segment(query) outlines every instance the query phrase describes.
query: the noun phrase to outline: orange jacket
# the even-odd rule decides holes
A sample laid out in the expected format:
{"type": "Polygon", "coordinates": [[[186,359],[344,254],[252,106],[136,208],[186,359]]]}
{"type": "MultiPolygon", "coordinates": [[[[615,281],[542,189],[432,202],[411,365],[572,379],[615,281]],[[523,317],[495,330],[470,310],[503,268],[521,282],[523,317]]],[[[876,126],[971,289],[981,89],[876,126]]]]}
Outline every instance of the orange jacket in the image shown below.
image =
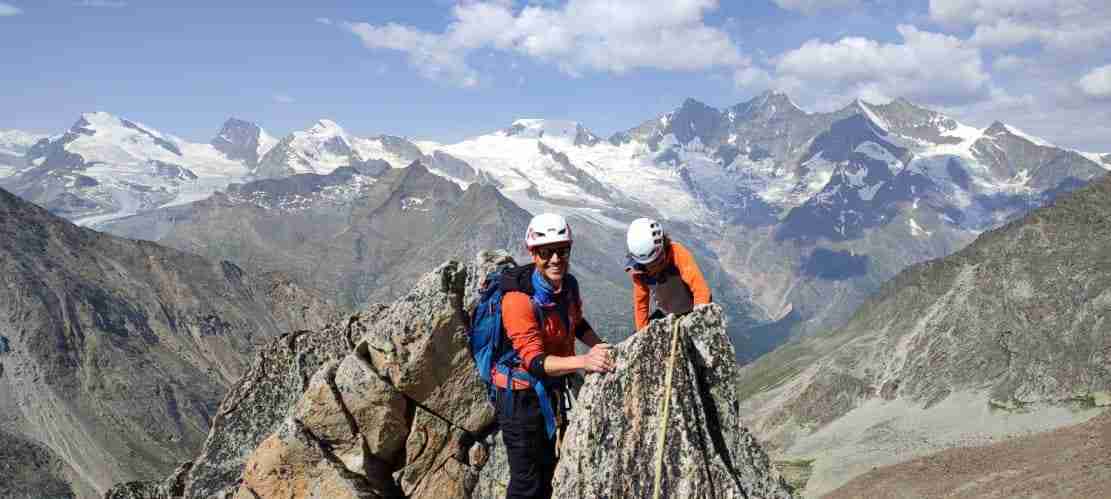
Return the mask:
{"type": "MultiPolygon", "coordinates": [[[[677,241],[669,241],[666,256],[678,272],[679,276],[693,297],[693,305],[707,304],[712,302],[711,292],[691,252],[677,241]]],[[[635,324],[637,331],[643,329],[648,323],[650,303],[652,288],[645,282],[643,273],[631,272],[633,292],[633,300],[635,324]]],[[[677,311],[681,313],[687,311],[677,311]]]]}
{"type": "MultiPolygon", "coordinates": [[[[544,325],[539,324],[530,296],[523,291],[507,291],[502,299],[502,320],[507,336],[522,362],[521,368],[532,371],[536,375],[537,368],[530,369],[539,357],[548,355],[563,356],[575,356],[574,342],[576,338],[575,331],[589,327],[583,316],[581,297],[558,297],[571,300],[567,305],[568,315],[571,330],[567,330],[558,312],[553,309],[544,313],[544,325]]],[[[494,383],[498,386],[505,387],[505,377],[495,370],[494,383]]],[[[515,379],[513,389],[528,388],[528,384],[515,379]]]]}

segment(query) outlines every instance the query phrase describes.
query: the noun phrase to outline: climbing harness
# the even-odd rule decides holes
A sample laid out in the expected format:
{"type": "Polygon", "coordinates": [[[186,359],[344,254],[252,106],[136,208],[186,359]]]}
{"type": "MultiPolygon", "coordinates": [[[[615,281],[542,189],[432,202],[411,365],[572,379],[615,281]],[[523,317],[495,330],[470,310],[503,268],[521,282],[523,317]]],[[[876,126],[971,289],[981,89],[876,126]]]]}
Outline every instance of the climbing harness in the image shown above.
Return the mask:
{"type": "Polygon", "coordinates": [[[660,493],[667,422],[669,418],[670,401],[672,385],[672,379],[679,337],[679,317],[673,316],[670,351],[665,378],[665,388],[660,410],[661,416],[657,436],[657,444],[655,456],[655,468],[653,492],[653,499],[659,499],[660,493]]]}

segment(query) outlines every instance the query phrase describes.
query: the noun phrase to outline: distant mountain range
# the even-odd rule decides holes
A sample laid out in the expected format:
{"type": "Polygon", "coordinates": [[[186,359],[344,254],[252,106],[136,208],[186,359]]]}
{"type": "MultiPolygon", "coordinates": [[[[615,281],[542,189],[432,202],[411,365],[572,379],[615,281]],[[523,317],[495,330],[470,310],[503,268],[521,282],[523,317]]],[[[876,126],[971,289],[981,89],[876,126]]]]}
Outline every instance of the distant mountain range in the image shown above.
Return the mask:
{"type": "MultiPolygon", "coordinates": [[[[953,253],[978,236],[1106,173],[1111,155],[1079,152],[1054,146],[1000,122],[980,130],[902,99],[878,106],[858,100],[833,113],[811,113],[798,108],[786,94],[770,92],[729,108],[717,109],[692,99],[633,128],[603,139],[577,122],[522,118],[501,130],[449,145],[385,135],[367,138],[354,137],[333,121],[321,120],[308,129],[274,140],[258,125],[232,118],[210,144],[194,144],[105,113],[86,114],[67,133],[33,142],[0,185],[80,224],[148,239],[180,238],[176,246],[231,256],[228,236],[244,220],[272,219],[265,242],[256,244],[255,259],[309,270],[305,241],[286,240],[277,228],[297,202],[318,211],[324,193],[348,192],[347,206],[379,203],[363,199],[378,179],[413,164],[464,189],[476,184],[496,188],[507,204],[531,213],[554,209],[568,215],[598,240],[590,268],[604,269],[614,293],[628,285],[618,269],[623,260],[622,233],[627,222],[639,216],[660,217],[679,240],[695,245],[711,271],[718,298],[734,301],[746,332],[736,338],[741,359],[751,359],[789,338],[841,326],[868,295],[906,266],[953,253]],[[203,226],[196,217],[254,195],[257,214],[241,219],[213,216],[203,226]],[[261,181],[296,179],[267,185],[261,181]]],[[[344,261],[363,266],[364,283],[362,292],[336,282],[354,305],[380,290],[403,288],[402,275],[418,275],[415,268],[396,274],[380,269],[402,269],[404,257],[361,252],[356,244],[345,245],[344,261]]],[[[367,222],[353,219],[340,224],[335,213],[322,227],[353,229],[367,222]]],[[[402,236],[393,232],[362,236],[391,245],[402,236]]],[[[371,221],[391,226],[412,212],[397,208],[387,221],[371,221]]],[[[626,317],[617,305],[608,323],[621,324],[626,317]]],[[[415,193],[399,206],[420,211],[415,193]]],[[[516,245],[508,232],[483,235],[516,245]]],[[[299,228],[318,220],[300,213],[299,228]]],[[[438,216],[437,223],[463,223],[438,216]]]]}
{"type": "MultiPolygon", "coordinates": [[[[817,497],[870,470],[951,448],[987,445],[1012,437],[1082,422],[1111,405],[1111,182],[1106,177],[1002,227],[979,235],[975,242],[952,255],[910,267],[885,284],[840,329],[790,343],[744,367],[741,374],[742,412],[757,435],[776,448],[775,456],[794,462],[807,462],[813,473],[804,495],[817,497]]],[[[1016,464],[966,462],[967,484],[990,479],[1016,464]]],[[[1077,447],[1061,447],[1045,456],[1069,463],[1077,447]]]]}

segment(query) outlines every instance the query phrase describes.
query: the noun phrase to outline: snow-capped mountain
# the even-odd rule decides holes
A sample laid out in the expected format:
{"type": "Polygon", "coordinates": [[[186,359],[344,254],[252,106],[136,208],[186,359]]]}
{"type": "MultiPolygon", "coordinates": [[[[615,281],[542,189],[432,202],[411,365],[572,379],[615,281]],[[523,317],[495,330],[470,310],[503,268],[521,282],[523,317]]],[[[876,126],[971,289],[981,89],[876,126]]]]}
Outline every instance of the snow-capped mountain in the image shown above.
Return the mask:
{"type": "MultiPolygon", "coordinates": [[[[448,178],[464,188],[474,183],[496,186],[510,201],[532,213],[555,210],[586,221],[590,231],[620,233],[637,216],[660,217],[680,239],[698,245],[733,282],[741,282],[766,320],[780,321],[753,335],[742,356],[753,356],[774,346],[785,335],[837,327],[880,284],[910,264],[951,254],[979,235],[1111,170],[1111,155],[1083,153],[1057,147],[1002,122],[980,129],[901,99],[880,105],[857,100],[832,113],[804,111],[784,93],[770,92],[721,110],[689,98],[676,108],[603,140],[579,122],[523,118],[502,129],[449,145],[388,135],[358,138],[326,118],[273,144],[258,125],[230,119],[210,145],[190,144],[129,121],[100,114],[86,115],[64,135],[36,143],[23,158],[34,168],[2,182],[31,199],[81,223],[94,223],[139,211],[205,197],[229,184],[297,175],[330,175],[345,167],[370,180],[419,161],[430,173],[448,178]]],[[[614,247],[613,261],[619,266],[622,252],[614,247]]]]}
{"type": "Polygon", "coordinates": [[[537,119],[519,119],[504,131],[505,135],[525,138],[570,140],[574,146],[593,146],[602,140],[577,122],[573,121],[568,121],[537,119]]]}
{"type": "Polygon", "coordinates": [[[221,152],[228,158],[232,160],[242,161],[251,168],[257,167],[259,161],[278,141],[256,124],[235,118],[229,118],[225,123],[216,138],[211,141],[211,145],[221,152]]]}
{"type": "Polygon", "coordinates": [[[322,119],[307,130],[293,132],[282,139],[261,158],[252,173],[256,178],[272,178],[304,173],[327,174],[342,166],[348,166],[361,160],[353,149],[344,130],[332,120],[322,119]]]}
{"type": "Polygon", "coordinates": [[[79,224],[87,225],[166,205],[184,203],[203,198],[245,175],[247,170],[243,163],[227,159],[212,145],[190,143],[138,123],[102,112],[83,114],[65,134],[37,141],[23,156],[29,168],[2,181],[5,188],[79,224]]]}
{"type": "Polygon", "coordinates": [[[19,130],[0,130],[0,178],[11,176],[27,167],[24,155],[34,144],[45,137],[45,135],[30,133],[19,130]]]}
{"type": "Polygon", "coordinates": [[[755,302],[771,317],[797,323],[790,328],[814,331],[837,325],[877,286],[904,266],[953,253],[984,231],[1012,219],[1107,172],[1087,155],[1056,147],[1000,123],[981,130],[902,99],[879,105],[858,100],[833,113],[813,113],[800,109],[786,94],[771,92],[722,110],[688,98],[676,109],[599,142],[576,139],[590,133],[578,123],[530,119],[515,121],[510,127],[454,144],[418,143],[423,149],[446,151],[496,180],[506,195],[530,211],[557,209],[621,228],[633,216],[650,215],[693,229],[688,234],[713,246],[734,278],[749,284],[755,302]]]}
{"type": "Polygon", "coordinates": [[[419,160],[431,171],[465,185],[474,182],[493,183],[465,163],[443,151],[433,151],[426,155],[421,148],[406,138],[388,135],[383,135],[367,138],[350,135],[339,125],[332,120],[322,119],[307,130],[293,132],[282,139],[265,154],[251,171],[250,177],[254,179],[283,177],[296,174],[311,173],[322,175],[330,174],[340,167],[359,167],[365,170],[373,160],[384,161],[394,168],[403,168],[419,160]]]}

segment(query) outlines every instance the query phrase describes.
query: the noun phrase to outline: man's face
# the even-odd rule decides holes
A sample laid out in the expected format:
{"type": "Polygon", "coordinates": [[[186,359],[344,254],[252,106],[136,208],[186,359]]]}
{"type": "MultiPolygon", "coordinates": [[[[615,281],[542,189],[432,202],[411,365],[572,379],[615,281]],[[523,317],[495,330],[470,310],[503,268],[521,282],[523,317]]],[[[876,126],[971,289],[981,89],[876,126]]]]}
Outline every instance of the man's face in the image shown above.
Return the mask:
{"type": "Polygon", "coordinates": [[[534,248],[530,251],[533,261],[544,276],[553,283],[559,283],[564,277],[568,271],[571,247],[571,243],[554,243],[556,244],[547,245],[534,248]]]}

